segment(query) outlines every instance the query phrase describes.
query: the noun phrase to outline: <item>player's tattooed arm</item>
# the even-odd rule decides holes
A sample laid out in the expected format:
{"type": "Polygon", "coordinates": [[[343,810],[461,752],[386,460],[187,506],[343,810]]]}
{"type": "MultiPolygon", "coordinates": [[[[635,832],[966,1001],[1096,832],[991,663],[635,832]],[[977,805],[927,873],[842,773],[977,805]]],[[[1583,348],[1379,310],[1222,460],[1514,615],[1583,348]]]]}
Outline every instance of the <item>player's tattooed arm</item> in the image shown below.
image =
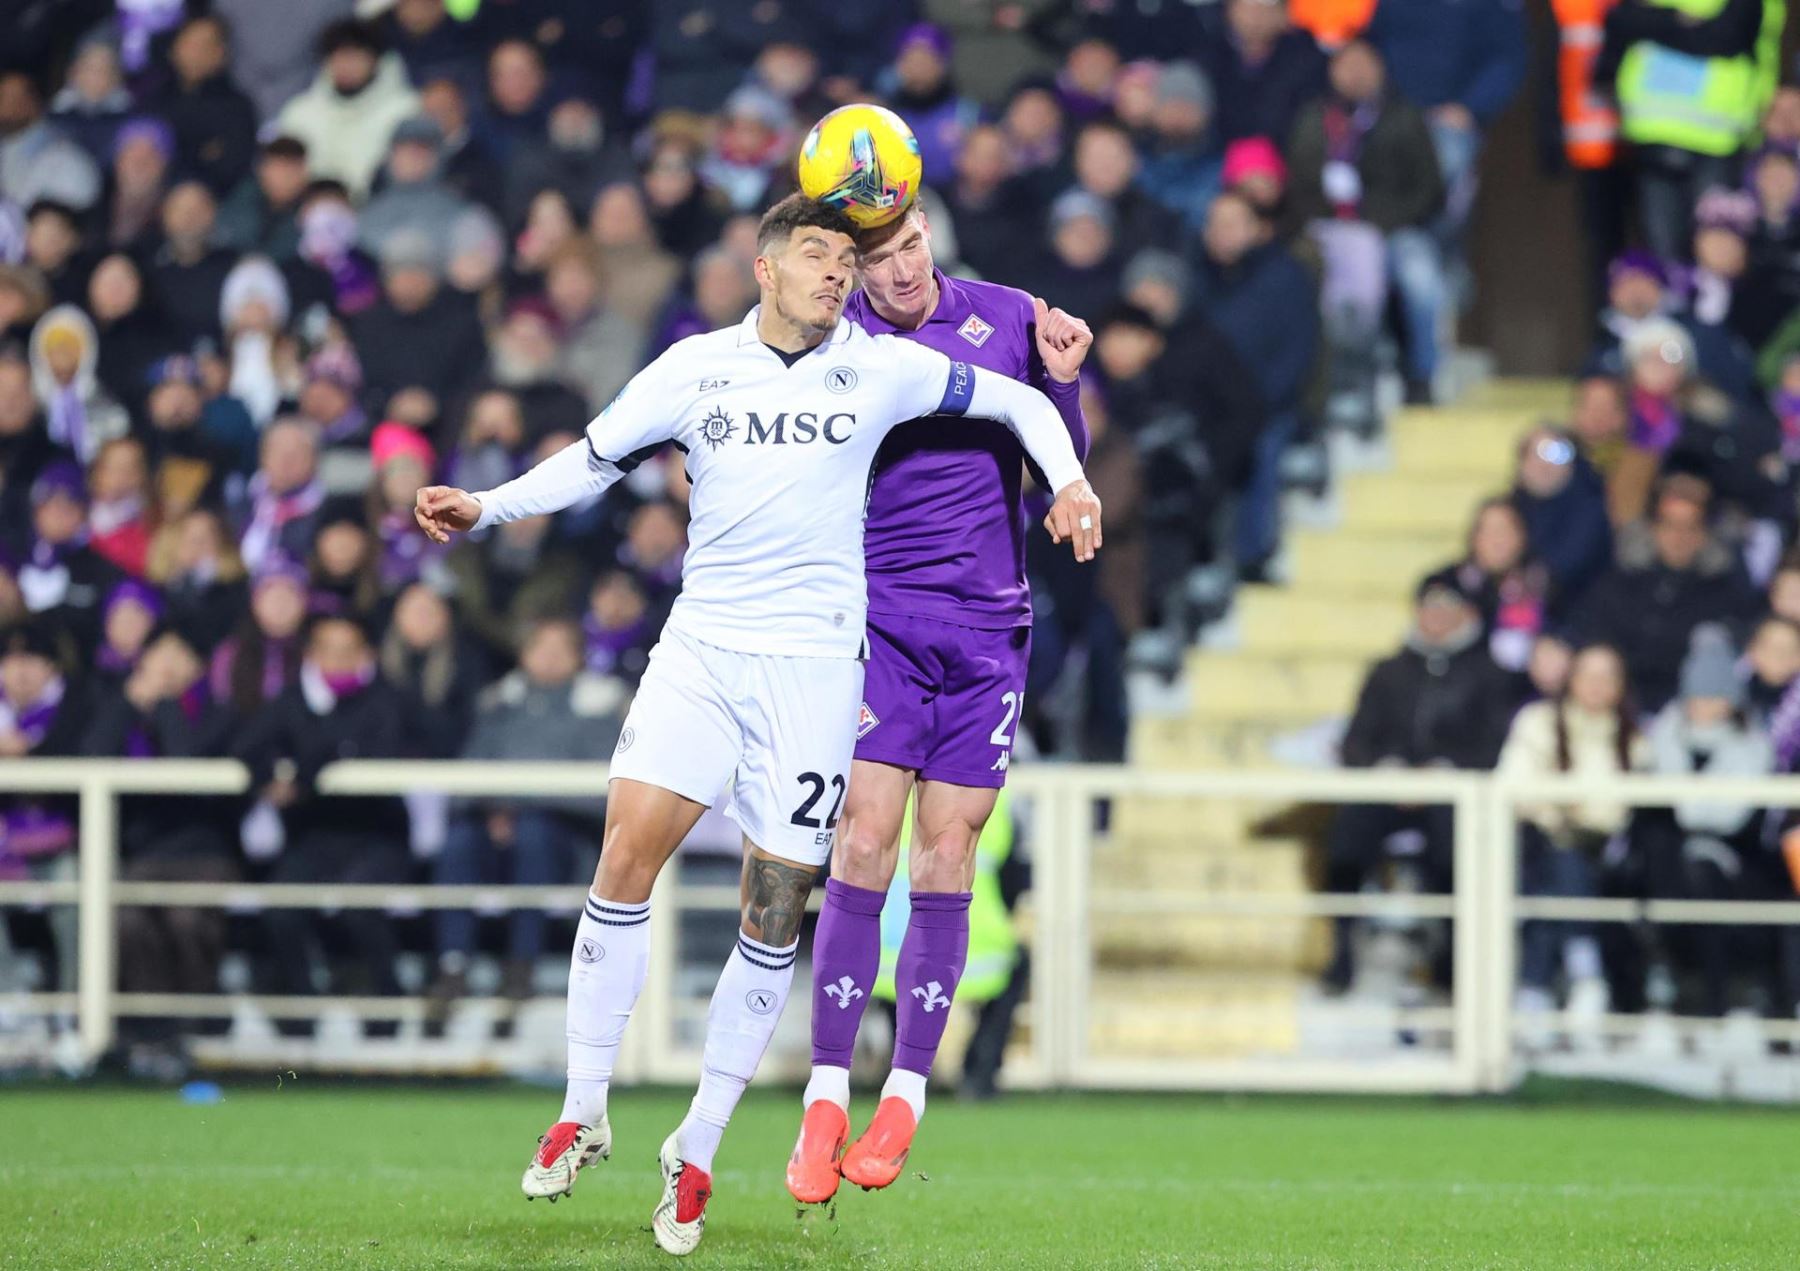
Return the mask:
{"type": "Polygon", "coordinates": [[[795,865],[751,853],[746,858],[742,882],[743,925],[752,938],[771,946],[786,947],[797,940],[808,897],[818,872],[815,867],[795,865]]]}

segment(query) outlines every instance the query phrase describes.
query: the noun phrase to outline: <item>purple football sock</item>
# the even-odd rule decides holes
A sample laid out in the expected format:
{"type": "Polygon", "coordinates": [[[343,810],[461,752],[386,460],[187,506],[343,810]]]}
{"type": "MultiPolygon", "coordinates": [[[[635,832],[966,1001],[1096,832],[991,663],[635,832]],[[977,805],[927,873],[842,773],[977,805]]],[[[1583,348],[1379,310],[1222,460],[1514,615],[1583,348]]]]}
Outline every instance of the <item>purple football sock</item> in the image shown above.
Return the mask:
{"type": "Polygon", "coordinates": [[[928,1076],[945,1028],[951,1004],[968,956],[970,893],[935,893],[914,891],[910,893],[911,915],[899,954],[896,972],[897,1022],[893,1067],[928,1076]]]}
{"type": "Polygon", "coordinates": [[[834,878],[827,881],[826,896],[817,925],[813,948],[813,1007],[812,1014],[813,1064],[850,1068],[858,1029],[880,966],[880,918],[886,892],[859,887],[834,878]]]}

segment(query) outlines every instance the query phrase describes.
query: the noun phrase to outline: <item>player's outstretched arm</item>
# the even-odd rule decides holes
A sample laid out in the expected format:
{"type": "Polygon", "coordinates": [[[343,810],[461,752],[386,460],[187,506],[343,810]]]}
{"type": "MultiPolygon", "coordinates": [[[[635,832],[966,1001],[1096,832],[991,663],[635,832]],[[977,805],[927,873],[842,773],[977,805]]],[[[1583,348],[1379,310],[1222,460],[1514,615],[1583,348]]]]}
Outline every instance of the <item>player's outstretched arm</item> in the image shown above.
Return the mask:
{"type": "MultiPolygon", "coordinates": [[[[1071,542],[1077,560],[1090,561],[1103,543],[1100,501],[1085,478],[1070,435],[1056,409],[1042,393],[1011,378],[970,366],[973,380],[965,413],[975,417],[992,419],[1008,425],[1057,495],[1044,524],[1055,542],[1071,542]]],[[[960,363],[951,369],[953,377],[966,368],[960,363]]]]}
{"type": "Polygon", "coordinates": [[[435,486],[422,488],[415,499],[415,519],[434,542],[447,543],[451,534],[557,512],[604,491],[622,475],[616,465],[599,460],[585,437],[559,450],[519,477],[492,490],[473,494],[453,487],[435,486]]]}

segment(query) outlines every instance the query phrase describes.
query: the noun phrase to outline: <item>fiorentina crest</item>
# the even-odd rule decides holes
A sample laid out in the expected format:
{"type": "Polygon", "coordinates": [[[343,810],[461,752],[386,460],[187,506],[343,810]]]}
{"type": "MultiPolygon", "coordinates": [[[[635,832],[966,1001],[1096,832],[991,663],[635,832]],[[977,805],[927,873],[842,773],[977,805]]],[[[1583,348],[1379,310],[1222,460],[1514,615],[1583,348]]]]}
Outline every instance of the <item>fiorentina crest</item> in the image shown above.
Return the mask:
{"type": "Polygon", "coordinates": [[[970,314],[958,330],[959,335],[976,347],[981,347],[992,334],[995,328],[975,314],[970,314]]]}
{"type": "Polygon", "coordinates": [[[859,710],[856,737],[859,741],[868,735],[880,722],[878,718],[872,711],[866,703],[861,703],[859,710]]]}

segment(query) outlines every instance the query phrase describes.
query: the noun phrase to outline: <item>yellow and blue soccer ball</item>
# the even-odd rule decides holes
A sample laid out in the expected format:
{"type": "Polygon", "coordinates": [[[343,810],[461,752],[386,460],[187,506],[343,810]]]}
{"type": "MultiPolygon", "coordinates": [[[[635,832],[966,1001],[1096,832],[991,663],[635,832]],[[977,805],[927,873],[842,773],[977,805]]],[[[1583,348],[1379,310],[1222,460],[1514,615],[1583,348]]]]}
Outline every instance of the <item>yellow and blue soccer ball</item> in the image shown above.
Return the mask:
{"type": "Polygon", "coordinates": [[[916,199],[923,172],[917,139],[905,122],[890,110],[873,104],[853,104],[833,110],[818,121],[802,144],[798,166],[799,185],[805,194],[843,210],[860,229],[885,225],[903,215],[916,199]]]}

